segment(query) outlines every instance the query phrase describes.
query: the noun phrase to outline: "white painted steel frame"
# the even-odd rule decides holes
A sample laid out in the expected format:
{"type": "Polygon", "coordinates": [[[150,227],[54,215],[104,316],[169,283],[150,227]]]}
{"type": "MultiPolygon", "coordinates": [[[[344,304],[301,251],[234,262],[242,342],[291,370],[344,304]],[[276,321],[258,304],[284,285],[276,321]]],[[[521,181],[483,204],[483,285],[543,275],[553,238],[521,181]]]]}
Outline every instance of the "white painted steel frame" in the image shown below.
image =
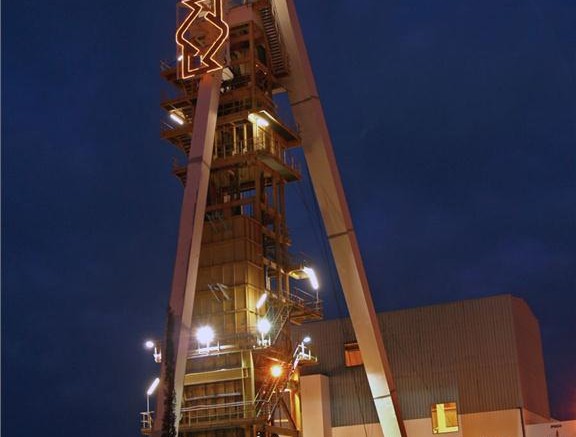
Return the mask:
{"type": "Polygon", "coordinates": [[[305,157],[343,290],[356,336],[362,355],[370,387],[384,437],[406,437],[406,432],[401,418],[399,401],[393,381],[389,362],[376,316],[366,275],[334,154],[331,140],[325,120],[293,0],[271,0],[284,44],[290,61],[290,74],[284,81],[295,119],[299,125],[305,157]]]}
{"type": "MultiPolygon", "coordinates": [[[[174,377],[175,399],[175,417],[179,418],[181,406],[194,300],[195,296],[199,259],[213,150],[221,83],[221,71],[204,75],[200,82],[187,168],[186,178],[179,227],[179,234],[170,300],[169,305],[174,317],[174,331],[172,337],[175,361],[174,377]]],[[[161,381],[157,396],[156,416],[153,426],[152,437],[161,437],[164,410],[164,401],[166,393],[165,364],[163,362],[161,381]]],[[[178,418],[174,426],[178,429],[178,418]]]]}

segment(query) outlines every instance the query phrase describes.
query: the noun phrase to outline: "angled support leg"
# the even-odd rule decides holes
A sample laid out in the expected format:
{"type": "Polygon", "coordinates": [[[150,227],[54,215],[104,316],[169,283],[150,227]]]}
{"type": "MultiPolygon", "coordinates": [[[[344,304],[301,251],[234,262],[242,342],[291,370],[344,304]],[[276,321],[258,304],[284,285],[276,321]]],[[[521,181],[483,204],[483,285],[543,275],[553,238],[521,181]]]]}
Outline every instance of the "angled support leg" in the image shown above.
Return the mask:
{"type": "Polygon", "coordinates": [[[284,85],[288,93],[294,116],[300,127],[304,153],[323,219],[356,336],[362,355],[365,369],[382,430],[385,437],[407,437],[400,411],[400,407],[392,376],[388,358],[374,308],[365,271],[333,151],[332,143],[325,120],[295,9],[292,0],[273,0],[281,35],[290,59],[290,75],[286,78],[284,85]]]}
{"type": "MultiPolygon", "coordinates": [[[[191,141],[191,147],[188,158],[186,182],[183,198],[179,229],[179,235],[169,307],[172,312],[174,329],[171,336],[171,340],[174,347],[174,378],[176,431],[180,414],[193,309],[204,220],[213,150],[221,81],[221,71],[212,75],[204,75],[200,83],[191,141]]],[[[152,437],[160,437],[163,424],[167,383],[165,375],[166,361],[164,356],[161,380],[157,396],[156,418],[153,427],[152,437]]]]}

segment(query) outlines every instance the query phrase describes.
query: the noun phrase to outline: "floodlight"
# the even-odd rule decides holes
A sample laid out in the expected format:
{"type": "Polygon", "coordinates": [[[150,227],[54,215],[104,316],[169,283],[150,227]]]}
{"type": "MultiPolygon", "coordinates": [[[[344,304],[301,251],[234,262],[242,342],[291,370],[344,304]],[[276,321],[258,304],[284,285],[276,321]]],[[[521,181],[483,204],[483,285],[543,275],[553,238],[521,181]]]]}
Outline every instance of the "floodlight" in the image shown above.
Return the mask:
{"type": "Polygon", "coordinates": [[[270,331],[272,326],[270,322],[267,318],[263,318],[258,321],[257,326],[258,331],[263,335],[267,335],[270,331]]]}
{"type": "Polygon", "coordinates": [[[150,396],[152,395],[158,386],[160,381],[159,377],[158,379],[157,377],[150,386],[147,391],[147,395],[150,396]]]}
{"type": "Polygon", "coordinates": [[[311,285],[314,290],[318,290],[319,288],[319,283],[315,272],[313,268],[307,267],[303,267],[303,270],[306,274],[307,275],[311,285]]]}
{"type": "Polygon", "coordinates": [[[250,122],[254,123],[259,127],[260,127],[264,128],[269,126],[269,121],[259,115],[255,113],[251,113],[250,115],[249,113],[248,119],[250,122]]]}
{"type": "Polygon", "coordinates": [[[196,337],[198,341],[199,342],[207,345],[213,341],[214,339],[214,332],[212,328],[208,326],[204,326],[204,327],[199,328],[196,333],[196,337]]]}
{"type": "Polygon", "coordinates": [[[273,365],[270,370],[271,374],[274,378],[277,378],[281,376],[283,372],[283,370],[282,366],[278,365],[273,365]]]}
{"type": "Polygon", "coordinates": [[[185,121],[182,117],[174,112],[173,112],[169,115],[172,120],[181,125],[183,125],[185,121]]]}
{"type": "Polygon", "coordinates": [[[305,344],[310,343],[311,341],[311,337],[309,336],[307,336],[303,338],[302,343],[305,344]]]}
{"type": "Polygon", "coordinates": [[[146,349],[152,349],[156,346],[155,345],[154,341],[150,340],[147,340],[144,345],[146,349]]]}
{"type": "Polygon", "coordinates": [[[267,294],[265,293],[263,293],[259,299],[256,305],[256,309],[260,309],[263,306],[267,299],[267,294]]]}

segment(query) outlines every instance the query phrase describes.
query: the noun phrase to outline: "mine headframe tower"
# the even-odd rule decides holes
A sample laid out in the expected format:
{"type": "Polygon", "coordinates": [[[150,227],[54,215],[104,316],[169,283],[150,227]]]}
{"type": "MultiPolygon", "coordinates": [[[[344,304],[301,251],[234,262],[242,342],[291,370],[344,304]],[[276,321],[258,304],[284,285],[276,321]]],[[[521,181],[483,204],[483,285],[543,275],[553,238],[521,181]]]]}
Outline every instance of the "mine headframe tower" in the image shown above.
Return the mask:
{"type": "Polygon", "coordinates": [[[175,165],[174,172],[185,185],[166,335],[162,346],[163,362],[156,412],[143,415],[142,432],[154,436],[245,437],[282,435],[299,436],[301,427],[298,366],[315,361],[303,338],[293,346],[289,325],[322,319],[322,304],[314,287],[296,287],[299,278],[315,283],[313,269],[289,254],[290,238],[286,224],[285,185],[300,178],[300,172],[291,157],[291,149],[302,145],[370,383],[385,437],[399,437],[405,435],[384,349],[331,144],[292,0],[227,1],[221,0],[182,0],[178,5],[175,62],[162,64],[162,75],[173,87],[174,93],[161,104],[170,118],[161,135],[186,155],[185,165],[175,165]],[[286,91],[299,129],[297,133],[279,119],[273,95],[286,91]]]}

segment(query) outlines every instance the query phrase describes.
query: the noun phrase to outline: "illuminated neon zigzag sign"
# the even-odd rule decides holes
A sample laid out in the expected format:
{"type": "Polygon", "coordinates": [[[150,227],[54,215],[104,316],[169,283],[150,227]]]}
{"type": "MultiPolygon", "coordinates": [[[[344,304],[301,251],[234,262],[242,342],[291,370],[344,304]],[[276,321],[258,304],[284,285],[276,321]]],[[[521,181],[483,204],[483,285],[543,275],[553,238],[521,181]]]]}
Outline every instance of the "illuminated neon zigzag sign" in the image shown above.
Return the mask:
{"type": "Polygon", "coordinates": [[[191,10],[177,30],[175,38],[181,56],[178,68],[180,79],[186,79],[201,74],[212,72],[223,68],[222,64],[218,62],[215,58],[221,48],[229,35],[229,27],[223,19],[223,0],[213,0],[213,9],[207,11],[205,6],[200,5],[206,0],[182,0],[181,4],[191,10]],[[204,10],[206,13],[203,18],[213,25],[219,31],[219,35],[211,45],[207,48],[201,48],[185,37],[200,14],[204,10]],[[195,59],[200,56],[200,65],[195,65],[195,59]]]}

